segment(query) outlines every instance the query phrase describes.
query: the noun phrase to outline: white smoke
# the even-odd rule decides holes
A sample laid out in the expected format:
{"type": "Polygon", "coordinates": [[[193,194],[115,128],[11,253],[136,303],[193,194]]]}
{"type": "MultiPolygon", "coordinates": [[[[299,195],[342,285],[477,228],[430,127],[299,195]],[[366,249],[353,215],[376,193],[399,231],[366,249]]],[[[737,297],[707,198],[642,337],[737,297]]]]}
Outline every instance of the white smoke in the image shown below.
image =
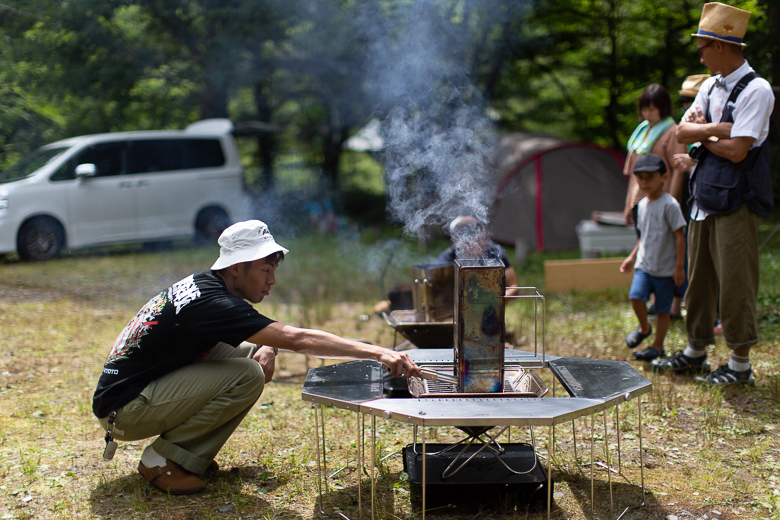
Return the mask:
{"type": "MultiPolygon", "coordinates": [[[[385,146],[382,157],[385,168],[390,218],[404,224],[405,233],[421,236],[425,226],[445,224],[459,215],[472,215],[486,223],[494,187],[490,158],[494,132],[491,121],[484,115],[484,101],[469,76],[467,64],[472,54],[478,28],[485,32],[489,20],[482,24],[454,23],[453,3],[430,0],[413,0],[393,12],[374,15],[364,11],[366,26],[373,29],[367,36],[370,69],[366,88],[377,101],[377,109],[384,119],[382,130],[385,146]]],[[[487,14],[490,2],[484,2],[482,14],[487,14]]],[[[474,20],[477,14],[469,13],[474,20]]]]}

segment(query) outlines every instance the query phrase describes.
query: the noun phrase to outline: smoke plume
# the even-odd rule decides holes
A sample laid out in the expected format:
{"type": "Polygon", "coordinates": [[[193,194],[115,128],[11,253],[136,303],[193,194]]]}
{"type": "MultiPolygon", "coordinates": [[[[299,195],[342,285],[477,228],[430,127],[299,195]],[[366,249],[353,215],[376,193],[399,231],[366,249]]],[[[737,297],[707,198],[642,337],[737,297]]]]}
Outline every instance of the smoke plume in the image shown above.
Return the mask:
{"type": "MultiPolygon", "coordinates": [[[[487,30],[488,19],[480,26],[478,12],[454,13],[452,5],[476,5],[467,3],[445,3],[432,0],[415,0],[391,13],[366,14],[365,26],[373,29],[367,37],[370,69],[367,87],[376,100],[376,110],[383,120],[382,131],[385,144],[382,157],[385,168],[390,219],[403,223],[405,233],[422,236],[426,226],[445,224],[460,215],[473,215],[486,224],[494,185],[490,164],[491,146],[494,134],[491,122],[484,114],[484,102],[470,75],[468,64],[472,59],[477,34],[487,30]],[[467,15],[473,23],[457,22],[457,17],[467,15]]],[[[483,2],[483,16],[488,14],[489,2],[483,2]]]]}

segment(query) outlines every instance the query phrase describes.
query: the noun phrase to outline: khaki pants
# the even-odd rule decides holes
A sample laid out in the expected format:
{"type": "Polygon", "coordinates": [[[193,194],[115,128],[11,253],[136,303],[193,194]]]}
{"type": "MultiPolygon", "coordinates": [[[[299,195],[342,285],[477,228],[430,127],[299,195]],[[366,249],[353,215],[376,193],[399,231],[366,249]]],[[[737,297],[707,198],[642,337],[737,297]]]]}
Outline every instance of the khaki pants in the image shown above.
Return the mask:
{"type": "MultiPolygon", "coordinates": [[[[135,399],[116,411],[115,426],[115,437],[119,440],[132,441],[158,436],[152,445],[155,451],[196,474],[204,472],[221,448],[249,411],[262,393],[265,380],[262,368],[252,357],[258,347],[247,342],[236,348],[221,343],[202,361],[185,366],[150,383],[135,399]]],[[[107,418],[99,420],[104,429],[107,424],[107,418]]]]}
{"type": "Polygon", "coordinates": [[[689,254],[689,284],[686,296],[687,317],[686,322],[688,341],[691,345],[700,349],[714,343],[713,325],[716,319],[716,304],[719,300],[720,316],[727,345],[732,350],[749,348],[757,343],[757,317],[756,312],[759,276],[757,227],[759,218],[744,205],[738,211],[727,215],[710,215],[703,221],[690,221],[689,226],[688,242],[689,254]]]}

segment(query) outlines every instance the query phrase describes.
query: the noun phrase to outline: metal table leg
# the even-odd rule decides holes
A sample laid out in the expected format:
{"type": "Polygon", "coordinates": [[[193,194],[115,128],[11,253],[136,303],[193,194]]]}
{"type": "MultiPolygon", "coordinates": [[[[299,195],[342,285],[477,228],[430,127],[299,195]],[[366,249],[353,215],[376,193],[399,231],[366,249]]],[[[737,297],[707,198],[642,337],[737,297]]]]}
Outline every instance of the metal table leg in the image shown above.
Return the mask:
{"type": "Polygon", "coordinates": [[[356,412],[356,422],[357,440],[356,438],[357,446],[357,469],[358,491],[358,519],[362,518],[362,466],[363,463],[361,455],[362,445],[362,435],[361,420],[364,416],[360,412],[356,412]]]}
{"type": "Polygon", "coordinates": [[[370,467],[371,479],[371,516],[372,520],[374,519],[375,503],[375,467],[374,469],[375,461],[376,433],[376,417],[372,415],[372,438],[371,461],[370,467]]]}
{"type": "Polygon", "coordinates": [[[604,433],[605,431],[604,440],[605,456],[607,468],[607,472],[610,492],[610,512],[612,512],[614,507],[613,496],[613,492],[611,476],[612,469],[611,468],[609,446],[608,439],[607,416],[607,410],[604,410],[604,433]]]}
{"type": "Polygon", "coordinates": [[[591,427],[590,431],[591,441],[591,459],[590,463],[591,491],[591,513],[593,516],[594,510],[594,439],[595,435],[594,422],[594,414],[591,414],[591,427]]]}
{"type": "Polygon", "coordinates": [[[426,453],[426,442],[425,427],[423,424],[422,431],[422,520],[425,520],[426,510],[427,505],[426,501],[427,487],[426,478],[427,474],[426,453]]]}
{"type": "MultiPolygon", "coordinates": [[[[317,456],[318,476],[319,509],[320,515],[324,515],[323,506],[322,481],[323,470],[320,457],[320,443],[319,434],[320,430],[319,425],[318,412],[317,408],[321,406],[321,405],[315,403],[314,406],[315,428],[315,435],[317,456]]],[[[323,448],[324,446],[324,438],[323,440],[323,448]]]]}

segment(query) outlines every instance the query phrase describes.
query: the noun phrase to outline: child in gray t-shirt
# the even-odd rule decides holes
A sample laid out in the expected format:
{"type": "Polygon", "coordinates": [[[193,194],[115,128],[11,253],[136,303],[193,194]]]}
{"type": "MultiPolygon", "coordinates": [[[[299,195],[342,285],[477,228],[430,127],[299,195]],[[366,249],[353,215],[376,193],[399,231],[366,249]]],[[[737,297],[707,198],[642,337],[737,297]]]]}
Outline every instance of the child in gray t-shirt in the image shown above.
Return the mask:
{"type": "Polygon", "coordinates": [[[670,322],[670,313],[675,287],[683,284],[685,280],[684,264],[685,252],[685,221],[677,201],[662,189],[668,178],[665,164],[661,158],[653,153],[641,156],[632,170],[641,189],[647,195],[638,204],[637,226],[640,236],[634,249],[621,265],[620,272],[629,272],[635,267],[629,298],[640,325],[625,338],[628,348],[635,348],[653,332],[647,317],[646,302],[651,293],[655,293],[656,323],[656,334],[653,346],[634,352],[635,359],[649,361],[666,355],[663,345],[670,322]]]}

